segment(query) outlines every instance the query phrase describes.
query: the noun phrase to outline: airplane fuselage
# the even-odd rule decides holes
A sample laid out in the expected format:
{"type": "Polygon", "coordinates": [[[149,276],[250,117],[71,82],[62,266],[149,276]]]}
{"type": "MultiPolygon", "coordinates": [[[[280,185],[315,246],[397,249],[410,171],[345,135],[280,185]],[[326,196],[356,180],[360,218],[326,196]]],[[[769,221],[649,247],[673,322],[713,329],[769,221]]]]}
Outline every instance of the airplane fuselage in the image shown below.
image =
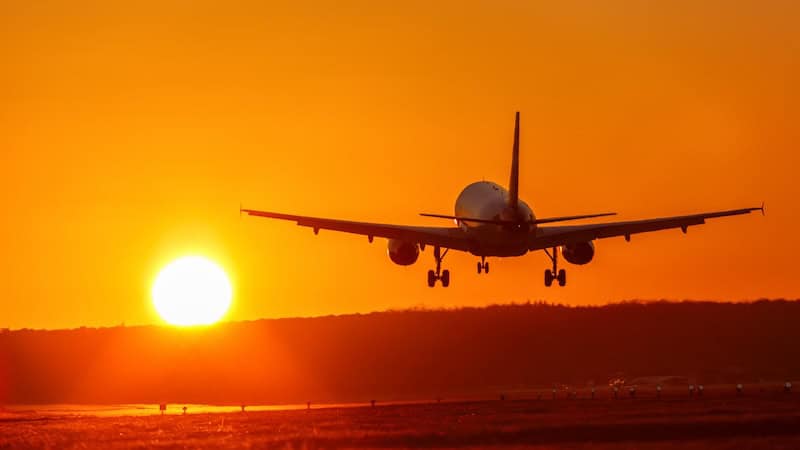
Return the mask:
{"type": "Polygon", "coordinates": [[[509,207],[509,191],[495,183],[487,181],[480,181],[471,184],[464,188],[457,198],[455,205],[455,216],[491,220],[517,221],[521,223],[515,226],[482,223],[457,220],[457,225],[467,233],[475,237],[475,246],[470,252],[478,256],[520,256],[528,253],[528,238],[536,225],[522,223],[535,220],[534,212],[524,201],[519,200],[516,208],[509,207]]]}

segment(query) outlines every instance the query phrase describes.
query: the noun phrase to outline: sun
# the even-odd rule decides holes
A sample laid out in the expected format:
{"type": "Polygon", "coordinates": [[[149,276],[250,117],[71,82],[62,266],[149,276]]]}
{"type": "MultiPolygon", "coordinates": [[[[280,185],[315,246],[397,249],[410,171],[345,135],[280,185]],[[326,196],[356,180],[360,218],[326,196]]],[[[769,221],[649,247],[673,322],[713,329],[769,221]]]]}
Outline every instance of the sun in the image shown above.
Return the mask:
{"type": "Polygon", "coordinates": [[[173,325],[184,326],[213,324],[221,319],[229,309],[232,297],[232,288],[227,276],[222,268],[206,258],[197,256],[187,256],[175,260],[162,269],[156,279],[152,289],[152,298],[155,308],[162,319],[173,325]]]}

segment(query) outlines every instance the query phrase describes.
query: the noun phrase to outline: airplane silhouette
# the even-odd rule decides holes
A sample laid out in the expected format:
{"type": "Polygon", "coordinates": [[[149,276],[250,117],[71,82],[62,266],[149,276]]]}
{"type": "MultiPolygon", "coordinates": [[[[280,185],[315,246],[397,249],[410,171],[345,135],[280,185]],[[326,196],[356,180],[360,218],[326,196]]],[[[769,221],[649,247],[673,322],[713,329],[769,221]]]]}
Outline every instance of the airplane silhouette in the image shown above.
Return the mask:
{"type": "Polygon", "coordinates": [[[545,224],[616,215],[612,212],[544,218],[537,218],[528,204],[519,198],[519,133],[520,113],[516,112],[509,186],[507,190],[495,182],[479,181],[466,186],[457,198],[454,215],[421,213],[426,217],[455,220],[456,227],[428,227],[360,222],[303,216],[240,208],[240,214],[292,221],[300,226],[311,227],[316,235],[322,229],[365,235],[371,243],[374,237],[388,238],[388,256],[397,265],[409,265],[415,263],[426,246],[432,246],[436,270],[428,270],[427,285],[433,287],[438,279],[444,288],[450,284],[450,272],[441,268],[443,260],[449,249],[468,252],[481,258],[477,265],[477,273],[489,273],[488,257],[516,257],[542,249],[552,261],[552,268],[544,271],[544,284],[549,287],[556,280],[560,286],[566,285],[566,271],[558,268],[558,253],[569,263],[579,265],[587,264],[593,259],[595,251],[593,241],[597,239],[623,236],[629,242],[632,234],[679,228],[686,233],[689,226],[704,224],[706,219],[745,214],[755,211],[764,212],[764,206],[677,216],[639,220],[568,226],[539,226],[545,224]]]}

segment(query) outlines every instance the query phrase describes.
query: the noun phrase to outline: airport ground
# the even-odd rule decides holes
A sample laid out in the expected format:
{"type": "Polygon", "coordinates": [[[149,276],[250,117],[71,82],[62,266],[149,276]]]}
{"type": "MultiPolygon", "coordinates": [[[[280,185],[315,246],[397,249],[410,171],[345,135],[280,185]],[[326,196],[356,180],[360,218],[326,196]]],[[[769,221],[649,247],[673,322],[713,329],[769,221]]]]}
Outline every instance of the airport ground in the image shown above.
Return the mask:
{"type": "Polygon", "coordinates": [[[598,390],[595,400],[586,388],[573,395],[559,391],[555,400],[550,392],[505,395],[505,400],[449,401],[409,404],[378,404],[374,407],[313,407],[309,410],[259,411],[181,414],[100,417],[72,415],[44,415],[33,411],[0,413],[0,448],[98,449],[181,448],[267,448],[290,449],[339,448],[408,448],[421,447],[454,448],[627,449],[800,449],[800,394],[776,390],[743,392],[740,396],[727,386],[707,388],[702,396],[691,396],[682,388],[666,389],[658,399],[653,389],[641,389],[633,399],[629,394],[614,399],[610,389],[598,390]]]}

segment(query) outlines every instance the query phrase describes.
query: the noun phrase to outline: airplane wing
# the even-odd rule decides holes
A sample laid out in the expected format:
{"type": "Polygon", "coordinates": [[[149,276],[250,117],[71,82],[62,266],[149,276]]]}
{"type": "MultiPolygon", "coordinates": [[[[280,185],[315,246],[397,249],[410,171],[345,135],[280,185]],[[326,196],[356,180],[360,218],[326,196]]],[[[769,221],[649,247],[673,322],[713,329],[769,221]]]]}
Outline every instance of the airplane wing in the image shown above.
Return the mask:
{"type": "Polygon", "coordinates": [[[272,212],[244,209],[240,212],[253,216],[292,221],[298,225],[312,228],[316,234],[321,229],[343,232],[367,236],[371,242],[374,237],[405,240],[409,242],[414,242],[424,245],[431,245],[454,250],[469,251],[472,242],[460,228],[450,227],[423,227],[350,221],[294,215],[272,212]]]}
{"type": "Polygon", "coordinates": [[[538,228],[536,236],[532,237],[529,246],[529,250],[539,250],[564,245],[590,241],[596,239],[624,236],[628,241],[632,234],[643,233],[675,228],[679,228],[685,233],[689,226],[704,224],[706,219],[746,214],[755,211],[765,212],[763,203],[761,207],[739,209],[662,218],[571,226],[555,226],[538,228]]]}

